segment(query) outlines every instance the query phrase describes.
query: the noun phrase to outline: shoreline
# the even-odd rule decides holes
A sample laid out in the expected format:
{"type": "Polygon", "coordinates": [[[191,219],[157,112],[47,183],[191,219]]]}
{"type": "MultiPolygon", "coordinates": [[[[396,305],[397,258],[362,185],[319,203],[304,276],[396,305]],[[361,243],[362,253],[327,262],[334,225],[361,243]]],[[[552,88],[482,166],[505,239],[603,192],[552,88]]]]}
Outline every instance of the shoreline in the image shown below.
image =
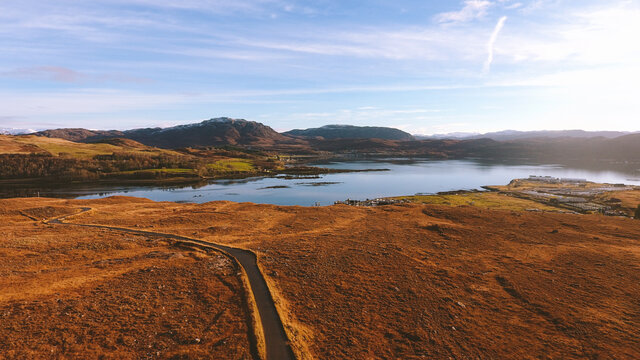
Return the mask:
{"type": "MultiPolygon", "coordinates": [[[[330,174],[366,172],[378,172],[389,171],[389,169],[336,169],[307,166],[300,166],[280,170],[239,173],[210,177],[174,177],[155,179],[97,179],[89,181],[73,180],[69,181],[63,180],[53,181],[49,179],[34,178],[30,179],[0,179],[0,198],[12,198],[17,196],[7,196],[10,192],[23,193],[29,191],[42,192],[61,190],[84,189],[103,186],[128,186],[155,187],[178,186],[182,187],[193,186],[205,186],[219,180],[236,180],[256,178],[268,178],[303,179],[315,176],[330,174]]],[[[73,194],[68,198],[74,198],[73,194]]]]}

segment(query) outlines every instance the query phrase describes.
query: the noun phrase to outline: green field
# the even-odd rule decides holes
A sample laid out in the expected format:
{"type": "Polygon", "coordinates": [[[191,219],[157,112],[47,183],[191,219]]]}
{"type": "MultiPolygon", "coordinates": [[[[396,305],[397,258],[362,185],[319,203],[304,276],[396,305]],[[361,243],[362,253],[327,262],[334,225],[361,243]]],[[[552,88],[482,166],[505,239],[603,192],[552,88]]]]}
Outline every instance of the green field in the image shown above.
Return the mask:
{"type": "Polygon", "coordinates": [[[248,172],[255,171],[255,167],[250,160],[242,159],[223,159],[207,165],[207,168],[216,172],[248,172]]]}

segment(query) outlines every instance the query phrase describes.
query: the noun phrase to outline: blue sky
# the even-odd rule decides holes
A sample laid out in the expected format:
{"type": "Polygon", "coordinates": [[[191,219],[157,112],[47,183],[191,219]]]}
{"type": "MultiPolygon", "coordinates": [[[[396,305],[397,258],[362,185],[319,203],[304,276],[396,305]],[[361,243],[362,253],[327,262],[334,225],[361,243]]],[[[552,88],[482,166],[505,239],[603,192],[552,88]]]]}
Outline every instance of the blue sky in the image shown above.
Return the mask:
{"type": "Polygon", "coordinates": [[[58,0],[54,1],[2,0],[0,4],[0,127],[31,128],[85,127],[95,129],[116,129],[183,124],[221,116],[256,120],[279,130],[337,124],[392,126],[414,133],[483,132],[507,129],[528,130],[553,129],[619,130],[640,131],[640,0],[490,0],[438,1],[370,0],[366,1],[224,0],[58,0]]]}

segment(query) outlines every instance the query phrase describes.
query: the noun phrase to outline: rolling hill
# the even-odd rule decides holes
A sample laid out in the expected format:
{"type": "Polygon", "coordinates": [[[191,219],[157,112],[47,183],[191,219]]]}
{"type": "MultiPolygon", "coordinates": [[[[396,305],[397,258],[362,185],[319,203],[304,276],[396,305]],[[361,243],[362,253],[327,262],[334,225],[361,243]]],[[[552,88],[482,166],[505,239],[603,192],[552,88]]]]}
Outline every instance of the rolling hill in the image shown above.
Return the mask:
{"type": "Polygon", "coordinates": [[[0,135],[0,154],[44,154],[56,156],[64,155],[76,158],[91,158],[97,155],[110,155],[114,153],[126,153],[150,155],[178,155],[177,153],[169,150],[161,149],[150,147],[129,139],[125,139],[117,138],[101,140],[94,143],[80,143],[60,138],[49,138],[40,136],[28,135],[13,136],[9,135],[0,135]]]}
{"type": "Polygon", "coordinates": [[[273,157],[240,150],[208,149],[198,149],[192,148],[174,150],[148,146],[128,138],[103,138],[90,143],[75,142],[59,138],[30,135],[0,135],[0,182],[45,181],[51,184],[56,184],[74,181],[112,181],[116,182],[131,181],[145,182],[174,181],[196,181],[200,179],[217,177],[258,175],[281,167],[280,162],[273,157]]]}
{"type": "Polygon", "coordinates": [[[231,145],[241,145],[264,146],[272,145],[277,142],[286,142],[291,139],[284,135],[280,134],[269,127],[260,123],[241,119],[221,118],[215,118],[198,123],[164,128],[146,128],[121,131],[114,130],[106,131],[98,131],[82,129],[62,129],[48,130],[35,133],[33,135],[83,142],[94,142],[112,138],[125,138],[137,141],[145,145],[172,149],[186,147],[231,145]]]}
{"type": "MultiPolygon", "coordinates": [[[[585,162],[597,159],[610,160],[640,161],[640,133],[602,132],[590,132],[579,130],[527,132],[508,131],[456,139],[436,138],[416,139],[409,134],[398,129],[378,127],[364,127],[345,125],[331,125],[305,130],[293,130],[281,134],[261,123],[239,119],[217,118],[193,124],[162,128],[149,128],[120,131],[114,130],[59,129],[42,131],[34,134],[40,137],[58,138],[106,147],[109,141],[118,141],[117,145],[122,145],[122,139],[130,140],[146,146],[168,149],[235,146],[286,154],[368,154],[380,156],[423,156],[443,158],[460,158],[469,157],[499,159],[529,159],[550,162],[576,160],[585,162]]],[[[39,152],[35,149],[13,144],[13,151],[39,152]]],[[[52,143],[45,143],[43,149],[51,148],[52,143]]],[[[78,150],[80,145],[74,145],[78,150]]]]}
{"type": "Polygon", "coordinates": [[[403,141],[414,140],[414,137],[410,134],[398,129],[385,127],[356,126],[348,125],[327,125],[319,128],[301,129],[292,130],[284,133],[286,135],[296,136],[310,138],[337,139],[372,139],[395,140],[401,140],[403,141]]]}
{"type": "Polygon", "coordinates": [[[82,128],[65,128],[59,129],[46,130],[33,133],[33,135],[51,138],[58,138],[76,142],[83,142],[88,140],[86,139],[98,139],[114,137],[125,137],[124,132],[115,130],[111,131],[95,130],[90,130],[82,128]]]}

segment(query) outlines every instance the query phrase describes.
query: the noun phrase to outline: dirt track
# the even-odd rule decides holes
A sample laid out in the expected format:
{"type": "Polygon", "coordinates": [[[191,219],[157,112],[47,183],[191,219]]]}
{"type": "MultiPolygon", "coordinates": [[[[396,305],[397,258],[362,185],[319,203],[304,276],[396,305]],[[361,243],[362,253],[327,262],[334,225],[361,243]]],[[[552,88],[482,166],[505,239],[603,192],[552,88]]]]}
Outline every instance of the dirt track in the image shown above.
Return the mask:
{"type": "MultiPolygon", "coordinates": [[[[257,265],[255,254],[249,251],[173,234],[147,231],[101,225],[81,224],[62,222],[66,218],[72,215],[53,218],[47,222],[51,224],[66,225],[113,230],[127,233],[160,236],[219,250],[230,255],[245,269],[258,310],[263,330],[266,346],[266,356],[268,360],[275,359],[279,360],[296,359],[289,345],[288,340],[268,287],[257,265]]],[[[84,206],[79,214],[92,210],[84,206]]]]}

